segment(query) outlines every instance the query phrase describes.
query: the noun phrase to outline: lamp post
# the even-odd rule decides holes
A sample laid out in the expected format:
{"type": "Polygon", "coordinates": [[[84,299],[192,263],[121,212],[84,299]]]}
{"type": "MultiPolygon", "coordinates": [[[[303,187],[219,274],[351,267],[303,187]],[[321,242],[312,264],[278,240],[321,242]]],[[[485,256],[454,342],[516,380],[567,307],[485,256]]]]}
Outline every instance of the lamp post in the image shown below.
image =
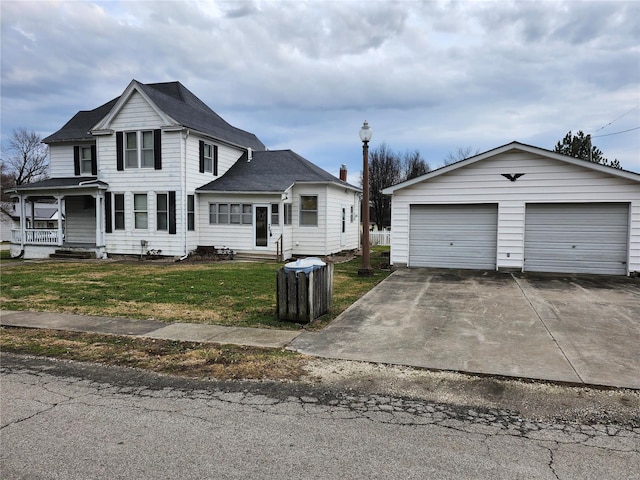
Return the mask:
{"type": "Polygon", "coordinates": [[[362,240],[362,262],[361,267],[358,271],[358,276],[373,276],[373,271],[370,265],[370,245],[369,222],[369,211],[370,207],[369,196],[369,179],[368,156],[368,143],[372,136],[372,131],[366,119],[359,132],[360,138],[363,143],[363,191],[362,214],[363,233],[362,240]]]}

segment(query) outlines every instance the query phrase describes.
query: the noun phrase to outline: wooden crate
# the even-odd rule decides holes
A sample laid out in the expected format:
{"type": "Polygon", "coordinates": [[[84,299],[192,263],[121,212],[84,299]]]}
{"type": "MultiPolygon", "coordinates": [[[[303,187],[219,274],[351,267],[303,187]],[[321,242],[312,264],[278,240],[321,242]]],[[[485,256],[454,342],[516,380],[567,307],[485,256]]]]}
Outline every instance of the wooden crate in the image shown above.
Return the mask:
{"type": "Polygon", "coordinates": [[[285,272],[284,267],[279,269],[277,273],[277,311],[279,319],[303,323],[308,323],[314,319],[328,312],[332,305],[333,273],[333,264],[327,264],[308,273],[285,272]]]}

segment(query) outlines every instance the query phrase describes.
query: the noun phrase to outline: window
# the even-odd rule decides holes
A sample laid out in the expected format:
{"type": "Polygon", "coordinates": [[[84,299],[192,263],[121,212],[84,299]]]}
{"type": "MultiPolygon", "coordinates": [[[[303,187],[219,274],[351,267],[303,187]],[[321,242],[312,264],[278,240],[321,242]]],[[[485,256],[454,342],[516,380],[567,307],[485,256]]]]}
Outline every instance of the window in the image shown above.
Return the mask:
{"type": "Polygon", "coordinates": [[[292,223],[292,204],[288,203],[284,205],[284,225],[291,225],[292,223]]]}
{"type": "Polygon", "coordinates": [[[187,221],[188,225],[187,226],[189,231],[195,231],[195,202],[194,195],[187,195],[187,221]]]}
{"type": "Polygon", "coordinates": [[[354,208],[352,205],[350,208],[350,222],[353,223],[354,223],[354,208]]]}
{"type": "Polygon", "coordinates": [[[230,207],[230,223],[233,224],[240,224],[241,222],[241,205],[239,204],[231,204],[230,207]]]}
{"type": "Polygon", "coordinates": [[[168,194],[163,193],[161,194],[157,194],[156,212],[157,216],[156,230],[168,230],[168,194]]]}
{"type": "Polygon", "coordinates": [[[126,132],[125,157],[126,168],[138,168],[137,143],[137,132],[126,132]]]}
{"type": "Polygon", "coordinates": [[[204,172],[213,173],[213,146],[209,144],[204,144],[204,172]]]}
{"type": "Polygon", "coordinates": [[[252,224],[252,204],[209,204],[209,224],[252,224]]]}
{"type": "Polygon", "coordinates": [[[275,226],[278,226],[280,222],[279,217],[279,204],[275,203],[271,205],[271,224],[275,226]]]}
{"type": "Polygon", "coordinates": [[[80,169],[82,174],[92,174],[92,156],[91,147],[80,147],[80,169]]]}
{"type": "Polygon", "coordinates": [[[155,164],[154,149],[154,131],[143,131],[141,132],[127,132],[125,135],[125,164],[126,168],[138,168],[138,166],[145,168],[154,168],[155,164]]]}
{"type": "Polygon", "coordinates": [[[114,194],[114,208],[115,230],[125,230],[125,209],[124,194],[114,194]]]}
{"type": "Polygon", "coordinates": [[[144,168],[154,168],[154,142],[153,131],[145,131],[141,132],[142,138],[142,147],[141,158],[142,162],[141,166],[144,168]]]}
{"type": "Polygon", "coordinates": [[[134,224],[136,229],[148,229],[147,194],[134,194],[134,224]]]}
{"type": "Polygon", "coordinates": [[[243,204],[242,207],[242,223],[245,224],[252,224],[253,215],[252,210],[252,205],[250,204],[243,204]]]}
{"type": "Polygon", "coordinates": [[[300,220],[299,224],[302,226],[317,226],[318,214],[318,205],[317,196],[300,196],[300,220]]]}

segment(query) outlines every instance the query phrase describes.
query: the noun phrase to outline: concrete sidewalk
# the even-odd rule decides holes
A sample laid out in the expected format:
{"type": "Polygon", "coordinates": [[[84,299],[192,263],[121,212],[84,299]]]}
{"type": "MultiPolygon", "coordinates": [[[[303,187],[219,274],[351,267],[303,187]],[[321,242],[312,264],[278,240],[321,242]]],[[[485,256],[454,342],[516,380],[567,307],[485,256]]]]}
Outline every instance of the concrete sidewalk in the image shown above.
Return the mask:
{"type": "Polygon", "coordinates": [[[1,310],[0,315],[0,325],[5,326],[62,330],[91,333],[124,335],[180,341],[202,342],[272,348],[283,348],[302,332],[298,331],[222,326],[185,323],[169,323],[151,320],[136,320],[124,318],[114,318],[57,313],[41,312],[11,311],[1,310]]]}

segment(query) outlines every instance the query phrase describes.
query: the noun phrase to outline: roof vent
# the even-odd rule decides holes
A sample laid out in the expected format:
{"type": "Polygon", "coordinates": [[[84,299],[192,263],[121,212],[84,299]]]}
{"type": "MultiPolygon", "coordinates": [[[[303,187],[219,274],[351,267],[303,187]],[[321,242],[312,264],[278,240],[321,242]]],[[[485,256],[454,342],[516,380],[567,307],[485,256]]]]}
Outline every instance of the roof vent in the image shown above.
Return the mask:
{"type": "Polygon", "coordinates": [[[252,148],[250,147],[247,148],[248,161],[249,163],[252,159],[253,155],[252,148]]]}

